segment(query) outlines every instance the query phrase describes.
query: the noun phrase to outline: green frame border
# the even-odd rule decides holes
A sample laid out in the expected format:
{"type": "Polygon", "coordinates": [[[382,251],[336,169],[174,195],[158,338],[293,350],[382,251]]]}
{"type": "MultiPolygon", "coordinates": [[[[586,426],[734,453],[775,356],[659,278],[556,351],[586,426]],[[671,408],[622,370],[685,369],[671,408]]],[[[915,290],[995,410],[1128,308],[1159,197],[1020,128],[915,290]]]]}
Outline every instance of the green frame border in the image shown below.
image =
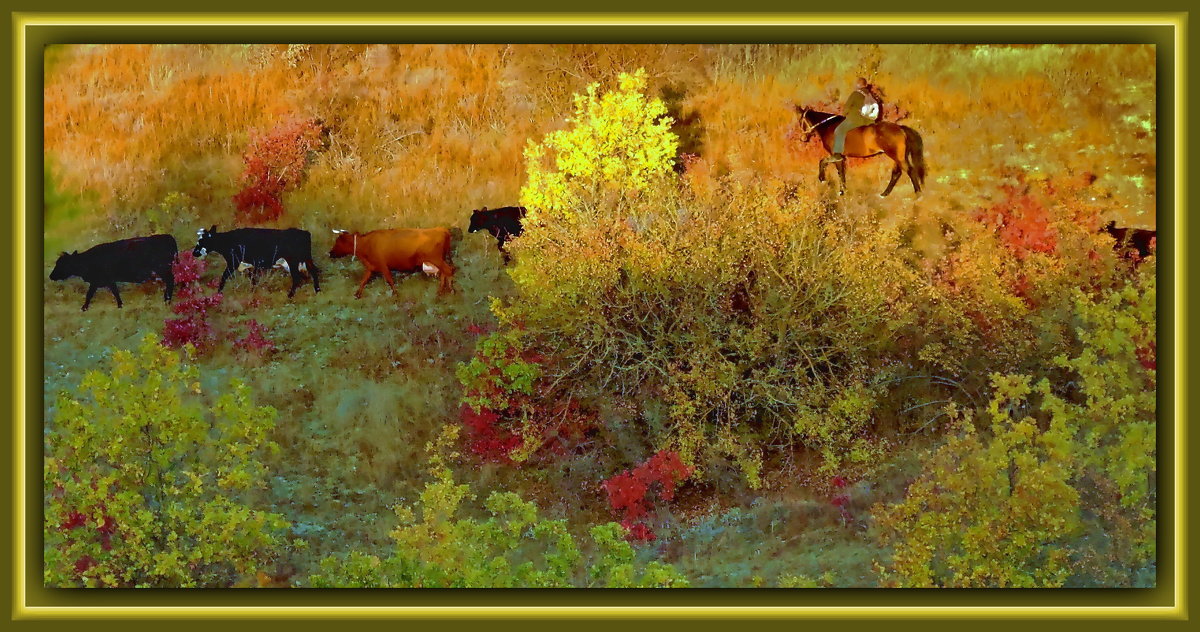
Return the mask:
{"type": "Polygon", "coordinates": [[[13,418],[13,618],[20,619],[127,618],[487,618],[888,618],[1027,618],[1186,619],[1186,479],[1184,405],[1184,289],[1185,177],[1187,14],[782,14],[231,14],[26,14],[13,14],[13,221],[13,418]],[[1159,138],[1175,141],[1159,144],[1158,221],[1174,238],[1163,240],[1160,252],[1174,263],[1159,270],[1174,292],[1163,297],[1159,312],[1160,335],[1166,332],[1173,375],[1159,395],[1173,415],[1173,424],[1160,425],[1160,445],[1171,445],[1174,451],[1160,451],[1160,559],[1158,588],[1137,590],[930,591],[825,589],[818,591],[759,590],[609,591],[476,590],[242,591],[83,591],[47,589],[41,586],[40,512],[26,501],[41,494],[39,461],[25,457],[40,454],[40,410],[27,410],[26,403],[39,401],[39,388],[26,378],[41,373],[40,305],[29,299],[41,297],[41,239],[33,231],[42,218],[32,195],[41,189],[41,48],[56,43],[465,42],[777,42],[846,43],[1151,43],[1158,46],[1159,138]]]}

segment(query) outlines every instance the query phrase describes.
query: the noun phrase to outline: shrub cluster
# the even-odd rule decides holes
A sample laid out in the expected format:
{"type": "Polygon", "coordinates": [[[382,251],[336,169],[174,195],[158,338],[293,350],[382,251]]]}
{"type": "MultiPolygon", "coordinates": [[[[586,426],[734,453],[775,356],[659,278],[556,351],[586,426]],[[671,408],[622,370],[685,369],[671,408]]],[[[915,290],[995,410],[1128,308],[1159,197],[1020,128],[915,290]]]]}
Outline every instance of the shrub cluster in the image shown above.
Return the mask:
{"type": "Polygon", "coordinates": [[[635,541],[648,541],[656,538],[653,530],[646,522],[651,510],[651,492],[665,503],[673,499],[676,486],[691,474],[692,469],[682,463],[677,453],[666,451],[660,451],[634,468],[627,470],[604,481],[601,486],[605,491],[611,509],[621,517],[621,524],[628,532],[628,539],[635,541]]]}
{"type": "Polygon", "coordinates": [[[164,345],[177,348],[189,345],[200,351],[208,351],[217,340],[209,320],[210,312],[219,306],[223,298],[221,292],[205,295],[200,280],[208,265],[205,260],[195,258],[189,250],[178,254],[172,266],[176,286],[175,293],[176,300],[171,306],[172,311],[182,317],[164,320],[162,339],[164,345]]]}
{"type": "Polygon", "coordinates": [[[232,198],[242,219],[253,224],[276,219],[285,211],[282,200],[283,194],[297,187],[302,181],[313,153],[321,146],[325,128],[321,122],[313,119],[307,120],[293,118],[279,123],[269,131],[253,133],[243,156],[244,170],[239,178],[246,186],[232,198]]]}
{"type": "Polygon", "coordinates": [[[901,503],[876,508],[877,532],[883,543],[894,548],[891,560],[880,569],[886,583],[901,586],[1061,586],[1065,584],[1140,585],[1154,564],[1156,523],[1155,371],[1139,357],[1154,334],[1155,277],[1152,265],[1146,265],[1133,282],[1095,298],[1077,290],[1073,296],[1082,349],[1075,357],[1059,356],[1054,363],[1069,372],[1070,382],[1056,382],[1043,378],[1035,384],[1028,376],[992,376],[995,392],[986,410],[991,425],[977,429],[967,413],[962,420],[963,430],[933,454],[901,503]]]}
{"type": "Polygon", "coordinates": [[[624,529],[613,522],[591,528],[591,551],[584,553],[564,521],[541,518],[535,505],[510,492],[492,492],[483,503],[488,518],[467,517],[465,504],[472,498],[468,485],[455,483],[448,462],[458,456],[451,449],[458,440],[458,426],[448,425],[436,441],[427,446],[433,479],[421,493],[419,503],[395,507],[399,525],[390,533],[396,548],[387,558],[356,552],[328,557],[321,562],[321,573],[310,577],[312,587],[451,587],[474,588],[520,587],[558,588],[569,587],[604,587],[608,588],[687,587],[687,580],[671,566],[656,561],[642,564],[624,538],[624,529]]]}
{"type": "Polygon", "coordinates": [[[163,347],[156,336],[146,335],[136,351],[115,350],[108,370],[88,372],[74,391],[58,393],[52,424],[46,436],[44,471],[46,490],[45,583],[53,586],[160,587],[230,587],[238,578],[268,566],[281,540],[280,530],[288,526],[282,516],[254,508],[244,497],[265,482],[264,456],[279,448],[265,438],[274,425],[275,409],[253,405],[247,384],[232,380],[219,398],[205,397],[198,369],[177,351],[163,347]]]}

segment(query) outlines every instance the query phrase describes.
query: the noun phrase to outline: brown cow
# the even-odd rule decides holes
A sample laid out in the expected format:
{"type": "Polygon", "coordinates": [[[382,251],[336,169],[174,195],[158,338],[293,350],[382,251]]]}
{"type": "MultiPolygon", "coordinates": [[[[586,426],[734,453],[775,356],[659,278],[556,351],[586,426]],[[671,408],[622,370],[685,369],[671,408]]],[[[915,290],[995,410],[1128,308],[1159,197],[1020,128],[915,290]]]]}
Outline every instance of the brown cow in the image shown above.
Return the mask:
{"type": "Polygon", "coordinates": [[[385,229],[362,233],[343,231],[334,231],[338,236],[329,254],[330,258],[356,256],[366,269],[355,294],[355,298],[361,298],[364,287],[375,274],[382,274],[395,295],[396,288],[391,271],[406,272],[426,271],[440,278],[439,293],[450,291],[454,267],[450,264],[451,250],[451,232],[445,228],[425,229],[385,229]]]}

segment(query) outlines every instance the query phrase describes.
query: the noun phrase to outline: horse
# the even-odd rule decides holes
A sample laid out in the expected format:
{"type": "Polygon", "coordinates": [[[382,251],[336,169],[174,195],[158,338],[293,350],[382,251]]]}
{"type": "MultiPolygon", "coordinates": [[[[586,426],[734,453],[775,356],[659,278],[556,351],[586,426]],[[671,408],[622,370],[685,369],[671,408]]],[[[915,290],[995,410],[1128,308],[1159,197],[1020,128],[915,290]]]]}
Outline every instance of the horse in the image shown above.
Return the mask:
{"type": "MultiPolygon", "coordinates": [[[[888,196],[902,173],[908,175],[917,195],[921,192],[925,177],[925,168],[922,139],[916,131],[906,126],[888,122],[878,122],[853,129],[846,136],[843,155],[850,157],[871,157],[885,153],[894,163],[889,183],[879,197],[888,196]]],[[[799,129],[801,140],[806,142],[815,133],[819,134],[827,156],[819,162],[818,180],[825,182],[825,168],[831,160],[834,132],[837,126],[845,117],[839,115],[813,110],[805,106],[793,105],[799,117],[799,129]]],[[[840,181],[839,196],[845,192],[845,160],[840,160],[837,165],[840,181]]]]}

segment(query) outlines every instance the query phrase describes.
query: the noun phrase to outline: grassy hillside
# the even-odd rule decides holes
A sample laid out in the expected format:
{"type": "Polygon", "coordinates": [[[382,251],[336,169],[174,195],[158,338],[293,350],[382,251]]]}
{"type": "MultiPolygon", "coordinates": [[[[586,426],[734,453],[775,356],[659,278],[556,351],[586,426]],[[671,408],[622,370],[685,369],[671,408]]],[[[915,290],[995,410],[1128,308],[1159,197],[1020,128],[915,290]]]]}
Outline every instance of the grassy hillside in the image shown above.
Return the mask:
{"type": "MultiPolygon", "coordinates": [[[[246,186],[243,157],[253,139],[288,121],[320,119],[329,133],[294,190],[283,193],[284,215],[263,225],[309,229],[323,274],[321,294],[306,284],[288,301],[286,274],[272,273],[256,286],[239,275],[209,320],[229,338],[196,360],[204,381],[216,389],[234,375],[250,383],[256,403],[278,410],[267,484],[251,499],[288,520],[290,545],[270,561],[293,585],[304,585],[326,555],[356,551],[387,555],[399,503],[413,503],[428,481],[426,444],[459,420],[463,385],[455,374],[486,334],[502,328],[489,301],[529,301],[510,278],[490,236],[466,233],[456,247],[456,293],[438,297],[435,280],[400,276],[395,298],[377,278],[357,302],[352,295],[362,269],[356,261],[327,259],[333,230],[468,225],[470,209],[517,204],[525,177],[525,145],[569,124],[573,97],[597,81],[607,90],[619,73],[646,68],[648,95],[664,99],[687,158],[686,184],[711,214],[729,204],[721,230],[736,231],[747,208],[727,201],[727,191],[758,187],[780,201],[766,204],[793,222],[889,234],[905,269],[942,294],[903,297],[925,314],[941,314],[938,300],[981,305],[941,331],[1029,329],[1026,346],[996,342],[1013,354],[989,368],[1020,370],[1058,354],[1078,352],[1078,342],[1054,343],[1079,322],[1066,302],[1052,309],[1037,297],[1081,286],[1087,250],[1097,252],[1096,292],[1120,286],[1128,267],[1094,231],[1104,221],[1155,228],[1155,52],[1147,46],[794,45],[468,45],[115,45],[50,47],[46,59],[44,127],[46,167],[44,262],[47,277],[59,251],[150,232],[169,232],[189,251],[199,226],[233,227],[240,219],[231,198],[246,186]],[[905,178],[889,198],[879,199],[891,166],[885,158],[849,161],[847,197],[838,201],[815,181],[821,148],[795,139],[793,103],[839,110],[859,74],[882,88],[886,115],[920,132],[930,176],[919,198],[905,178]],[[988,223],[989,214],[1029,208],[1056,226],[1059,246],[1048,268],[1013,252],[1003,227],[988,223]],[[264,325],[275,348],[261,354],[233,348],[249,317],[264,325]],[[1005,284],[1017,278],[1040,289],[1028,291],[1005,284]],[[1041,285],[1038,269],[1059,275],[1041,285]]],[[[671,563],[696,586],[802,585],[875,586],[882,582],[874,564],[891,553],[873,530],[872,506],[899,501],[926,461],[926,451],[953,433],[925,403],[943,401],[982,413],[992,393],[988,374],[956,375],[964,387],[935,386],[895,368],[898,385],[871,416],[870,434],[889,447],[871,474],[832,489],[812,445],[766,452],[759,489],[732,474],[684,483],[673,501],[658,508],[658,539],[638,546],[639,556],[671,563]]],[[[592,383],[578,390],[597,426],[579,451],[565,458],[538,457],[521,466],[483,461],[462,450],[453,470],[481,498],[494,489],[518,492],[549,517],[566,519],[575,534],[615,518],[600,483],[650,457],[656,397],[607,392],[592,383]]],[[[76,391],[82,376],[173,318],[157,283],[123,286],[124,310],[102,289],[88,312],[80,313],[85,285],[78,280],[43,285],[46,432],[54,433],[57,393],[76,391]]],[[[895,343],[910,368],[937,355],[947,366],[980,353],[967,335],[934,340],[933,325],[895,343]]],[[[215,279],[225,264],[210,254],[206,279],[215,279]]],[[[1075,584],[1105,582],[1081,571],[1075,584]]]]}

